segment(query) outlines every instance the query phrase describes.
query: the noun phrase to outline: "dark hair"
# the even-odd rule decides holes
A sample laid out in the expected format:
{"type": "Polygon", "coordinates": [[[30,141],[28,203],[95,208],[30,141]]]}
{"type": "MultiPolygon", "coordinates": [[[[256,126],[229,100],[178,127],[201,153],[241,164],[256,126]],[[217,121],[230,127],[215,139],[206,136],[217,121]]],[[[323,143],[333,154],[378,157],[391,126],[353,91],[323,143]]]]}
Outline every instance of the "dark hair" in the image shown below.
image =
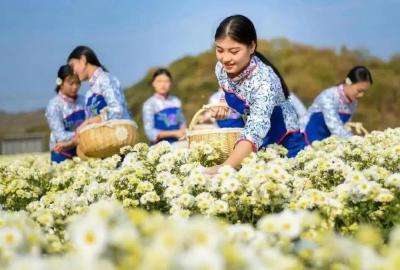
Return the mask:
{"type": "MultiPolygon", "coordinates": [[[[250,46],[254,42],[257,49],[257,37],[256,30],[251,20],[246,17],[242,15],[234,15],[226,18],[221,22],[216,31],[215,36],[215,40],[227,37],[228,36],[237,42],[250,46]]],[[[289,92],[287,85],[277,69],[265,56],[260,53],[256,51],[255,54],[261,61],[272,68],[279,78],[281,83],[285,98],[288,98],[289,92]]]]}
{"type": "Polygon", "coordinates": [[[107,69],[101,64],[94,51],[90,48],[86,46],[77,46],[70,54],[68,58],[68,62],[69,61],[72,59],[79,59],[83,56],[85,56],[88,63],[100,67],[105,71],[107,71],[107,69]]]}
{"type": "Polygon", "coordinates": [[[55,89],[56,92],[58,93],[61,87],[62,83],[64,83],[64,82],[67,77],[71,77],[78,81],[80,84],[79,78],[75,75],[71,66],[67,65],[62,65],[59,69],[57,73],[57,77],[62,81],[61,85],[57,85],[55,89]]]}
{"type": "Polygon", "coordinates": [[[172,77],[170,72],[168,72],[170,71],[164,68],[158,68],[153,74],[152,78],[152,82],[154,81],[157,76],[161,75],[165,74],[164,75],[168,76],[171,81],[172,81],[172,77]]]}
{"type": "Polygon", "coordinates": [[[372,76],[369,70],[364,66],[356,66],[352,68],[347,75],[347,76],[351,81],[352,83],[365,82],[369,82],[372,86],[373,82],[372,76]]]}

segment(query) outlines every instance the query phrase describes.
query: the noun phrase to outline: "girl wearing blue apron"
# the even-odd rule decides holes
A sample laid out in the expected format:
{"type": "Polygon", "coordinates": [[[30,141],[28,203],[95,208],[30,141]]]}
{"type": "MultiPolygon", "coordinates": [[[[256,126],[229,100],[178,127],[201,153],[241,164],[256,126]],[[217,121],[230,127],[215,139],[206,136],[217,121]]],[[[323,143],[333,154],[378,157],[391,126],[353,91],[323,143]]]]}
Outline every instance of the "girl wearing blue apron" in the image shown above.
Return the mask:
{"type": "Polygon", "coordinates": [[[57,85],[56,89],[57,95],[51,99],[47,106],[45,115],[47,119],[51,132],[50,141],[51,161],[58,163],[76,156],[76,147],[77,143],[75,135],[75,131],[82,123],[85,119],[84,104],[84,100],[82,96],[78,95],[78,91],[80,86],[80,82],[77,76],[75,76],[71,67],[67,65],[63,65],[58,72],[58,77],[56,81],[57,85]]]}
{"type": "Polygon", "coordinates": [[[350,120],[356,108],[359,99],[363,97],[364,94],[373,82],[371,74],[367,68],[363,66],[356,66],[349,72],[344,82],[325,90],[317,96],[313,103],[308,110],[307,114],[303,122],[305,138],[307,143],[310,144],[316,140],[322,140],[332,135],[335,135],[346,139],[352,135],[351,131],[347,130],[344,125],[350,120]]]}
{"type": "Polygon", "coordinates": [[[145,133],[150,142],[153,144],[163,140],[173,143],[185,135],[186,125],[185,119],[183,114],[181,102],[178,98],[169,94],[172,81],[172,76],[168,70],[160,68],[153,73],[152,85],[155,91],[154,95],[148,99],[146,101],[143,106],[143,120],[145,133]]]}
{"type": "MultiPolygon", "coordinates": [[[[256,31],[252,22],[243,15],[235,15],[224,19],[217,29],[215,36],[216,54],[218,61],[215,72],[220,86],[224,92],[226,103],[242,115],[246,116],[246,123],[238,141],[232,153],[223,165],[229,165],[233,167],[239,166],[243,159],[255,151],[274,143],[279,144],[287,148],[289,157],[294,157],[305,145],[304,137],[300,130],[297,114],[293,106],[288,100],[289,92],[285,83],[277,70],[266,58],[256,51],[257,41],[256,31]]],[[[225,117],[227,112],[223,107],[213,110],[214,116],[218,119],[225,117]]],[[[218,170],[218,165],[208,169],[208,173],[213,174],[218,170]]]]}
{"type": "Polygon", "coordinates": [[[90,89],[87,91],[85,99],[85,105],[86,121],[80,126],[82,127],[89,124],[96,123],[107,120],[120,119],[132,119],[128,111],[126,100],[118,79],[109,73],[107,71],[101,64],[93,50],[85,46],[77,46],[71,53],[68,58],[68,62],[81,81],[89,81],[90,85],[90,89]],[[105,109],[104,113],[101,112],[105,109]]]}
{"type": "MultiPolygon", "coordinates": [[[[232,128],[243,128],[245,124],[243,119],[241,115],[237,112],[235,110],[231,110],[228,114],[227,118],[218,120],[216,122],[219,128],[229,127],[232,128]]],[[[225,101],[224,96],[224,90],[220,89],[212,95],[209,99],[208,105],[209,104],[219,104],[222,100],[223,102],[225,101]]]]}

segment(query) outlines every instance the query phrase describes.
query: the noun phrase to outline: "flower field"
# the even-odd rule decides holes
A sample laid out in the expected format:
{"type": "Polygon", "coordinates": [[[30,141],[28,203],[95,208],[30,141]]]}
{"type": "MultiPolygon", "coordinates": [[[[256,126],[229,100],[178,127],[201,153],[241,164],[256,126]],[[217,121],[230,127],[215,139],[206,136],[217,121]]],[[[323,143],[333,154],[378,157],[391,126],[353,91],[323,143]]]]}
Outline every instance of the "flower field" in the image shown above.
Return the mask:
{"type": "Polygon", "coordinates": [[[151,147],[140,143],[120,150],[123,157],[117,155],[103,160],[82,161],[78,158],[54,165],[50,164],[48,154],[0,157],[0,269],[249,269],[399,269],[400,261],[400,128],[374,132],[364,137],[354,136],[347,140],[332,137],[305,149],[295,159],[288,159],[284,148],[274,146],[250,156],[239,170],[223,166],[215,176],[204,175],[204,167],[214,165],[220,154],[217,146],[199,144],[190,149],[176,149],[166,142],[151,147]]]}

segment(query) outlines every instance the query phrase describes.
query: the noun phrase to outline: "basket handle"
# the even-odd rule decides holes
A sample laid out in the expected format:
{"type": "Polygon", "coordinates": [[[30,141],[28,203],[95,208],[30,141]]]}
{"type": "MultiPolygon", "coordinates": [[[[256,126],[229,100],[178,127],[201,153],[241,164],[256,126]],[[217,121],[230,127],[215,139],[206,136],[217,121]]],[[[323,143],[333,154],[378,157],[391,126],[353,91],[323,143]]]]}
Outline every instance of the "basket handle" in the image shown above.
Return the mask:
{"type": "Polygon", "coordinates": [[[189,126],[188,130],[191,131],[193,130],[194,126],[197,122],[197,117],[198,119],[199,115],[215,107],[224,107],[230,109],[230,108],[227,104],[223,103],[220,103],[216,104],[211,104],[203,105],[201,109],[196,112],[191,121],[189,125],[189,126]]]}

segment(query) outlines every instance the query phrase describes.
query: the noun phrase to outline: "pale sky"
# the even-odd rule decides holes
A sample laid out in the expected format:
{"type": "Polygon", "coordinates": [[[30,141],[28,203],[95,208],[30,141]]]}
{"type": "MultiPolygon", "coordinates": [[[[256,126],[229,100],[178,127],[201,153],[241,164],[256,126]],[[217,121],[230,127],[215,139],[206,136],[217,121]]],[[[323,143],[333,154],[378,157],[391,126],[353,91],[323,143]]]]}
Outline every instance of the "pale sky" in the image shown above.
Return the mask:
{"type": "Polygon", "coordinates": [[[101,61],[121,82],[124,87],[129,86],[141,79],[151,66],[165,66],[177,59],[186,55],[195,55],[212,47],[214,33],[219,22],[229,15],[242,14],[250,18],[256,26],[259,38],[285,37],[293,41],[320,47],[338,48],[342,45],[352,48],[367,48],[371,54],[386,60],[396,53],[400,52],[400,17],[398,13],[400,9],[400,1],[386,0],[377,1],[369,0],[360,1],[298,0],[231,1],[191,0],[185,1],[171,0],[167,1],[103,0],[2,0],[0,4],[0,110],[15,112],[44,108],[53,95],[57,70],[63,64],[73,48],[78,45],[87,45],[94,49],[101,61]]]}

